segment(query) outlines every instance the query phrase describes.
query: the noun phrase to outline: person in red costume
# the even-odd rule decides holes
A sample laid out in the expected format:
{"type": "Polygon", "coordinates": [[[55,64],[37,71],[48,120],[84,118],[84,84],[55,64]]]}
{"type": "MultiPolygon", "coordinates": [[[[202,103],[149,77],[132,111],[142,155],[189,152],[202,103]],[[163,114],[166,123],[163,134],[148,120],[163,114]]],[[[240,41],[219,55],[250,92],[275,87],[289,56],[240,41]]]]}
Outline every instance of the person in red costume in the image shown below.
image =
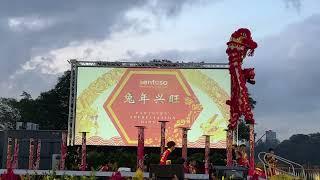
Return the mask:
{"type": "Polygon", "coordinates": [[[249,167],[249,163],[248,158],[246,151],[246,147],[243,143],[243,145],[240,145],[240,148],[238,152],[237,153],[237,162],[238,166],[247,167],[247,168],[249,167]]]}
{"type": "Polygon", "coordinates": [[[171,164],[170,160],[167,160],[167,159],[170,154],[175,148],[176,143],[173,141],[169,141],[167,144],[168,149],[167,147],[166,151],[164,151],[160,158],[160,165],[164,165],[171,164]]]}

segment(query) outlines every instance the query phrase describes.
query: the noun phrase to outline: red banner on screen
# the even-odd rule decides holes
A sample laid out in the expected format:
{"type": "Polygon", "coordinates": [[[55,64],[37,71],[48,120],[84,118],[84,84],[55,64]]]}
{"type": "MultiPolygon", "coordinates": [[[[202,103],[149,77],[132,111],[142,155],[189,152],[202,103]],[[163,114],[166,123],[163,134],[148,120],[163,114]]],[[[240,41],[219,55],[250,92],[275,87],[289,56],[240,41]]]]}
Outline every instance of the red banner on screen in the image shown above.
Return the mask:
{"type": "Polygon", "coordinates": [[[191,127],[194,122],[202,110],[202,107],[191,88],[179,70],[171,69],[148,69],[144,70],[140,69],[127,69],[120,81],[116,86],[113,91],[104,104],[104,108],[126,145],[137,145],[137,132],[135,126],[139,125],[146,126],[145,135],[145,144],[148,146],[159,146],[160,142],[160,127],[159,120],[163,120],[168,121],[168,128],[166,132],[166,136],[168,140],[175,140],[181,143],[181,133],[178,128],[181,127],[191,127]]]}

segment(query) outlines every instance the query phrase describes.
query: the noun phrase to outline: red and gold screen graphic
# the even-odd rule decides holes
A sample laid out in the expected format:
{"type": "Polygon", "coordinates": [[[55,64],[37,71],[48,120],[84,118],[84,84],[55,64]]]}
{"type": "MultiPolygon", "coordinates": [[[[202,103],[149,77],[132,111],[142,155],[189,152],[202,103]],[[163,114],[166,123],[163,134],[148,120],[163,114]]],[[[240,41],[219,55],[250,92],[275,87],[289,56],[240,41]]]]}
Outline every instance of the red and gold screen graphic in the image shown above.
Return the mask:
{"type": "MultiPolygon", "coordinates": [[[[88,132],[88,145],[96,145],[137,146],[138,130],[135,126],[145,126],[145,146],[154,147],[160,147],[160,125],[159,121],[168,121],[166,124],[166,141],[173,140],[181,147],[182,136],[181,127],[187,127],[191,129],[188,134],[188,147],[200,147],[204,146],[204,139],[203,135],[212,135],[213,139],[211,143],[213,147],[224,148],[226,137],[224,130],[227,125],[228,115],[228,108],[225,102],[228,98],[229,94],[228,83],[224,80],[228,80],[229,76],[226,70],[166,69],[134,68],[100,68],[84,67],[78,69],[77,99],[75,132],[88,132]],[[216,81],[213,76],[222,79],[216,81]]],[[[75,144],[80,144],[81,140],[80,133],[75,133],[75,144]]]]}

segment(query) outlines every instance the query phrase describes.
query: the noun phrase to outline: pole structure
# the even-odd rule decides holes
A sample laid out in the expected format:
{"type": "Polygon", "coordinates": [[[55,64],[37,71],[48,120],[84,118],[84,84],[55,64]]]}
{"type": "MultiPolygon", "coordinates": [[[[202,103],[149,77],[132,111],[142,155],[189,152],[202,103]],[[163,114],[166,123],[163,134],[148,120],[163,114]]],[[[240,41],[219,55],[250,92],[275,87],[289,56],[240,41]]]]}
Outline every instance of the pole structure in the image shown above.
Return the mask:
{"type": "Polygon", "coordinates": [[[137,158],[137,169],[140,169],[142,172],[144,169],[144,132],[145,126],[136,126],[138,129],[138,141],[137,158]]]}
{"type": "Polygon", "coordinates": [[[19,144],[18,139],[15,139],[14,151],[13,162],[13,167],[14,169],[18,169],[18,165],[19,151],[19,144]]]}
{"type": "Polygon", "coordinates": [[[34,139],[32,138],[30,138],[29,143],[29,162],[28,167],[29,169],[33,169],[34,159],[34,139]]]}
{"type": "Polygon", "coordinates": [[[250,124],[249,127],[249,133],[250,131],[249,135],[250,149],[250,157],[249,162],[250,166],[249,164],[250,168],[250,174],[253,174],[254,172],[255,161],[254,157],[255,159],[254,154],[255,143],[254,130],[254,124],[250,124]]]}
{"type": "Polygon", "coordinates": [[[236,144],[238,147],[239,143],[239,123],[237,124],[236,137],[236,144]]]}
{"type": "Polygon", "coordinates": [[[231,129],[228,129],[227,132],[227,166],[229,167],[233,165],[232,152],[232,147],[233,137],[232,133],[233,134],[231,129]]]}
{"type": "Polygon", "coordinates": [[[87,164],[86,161],[86,133],[88,132],[81,132],[82,134],[82,148],[81,161],[81,165],[80,169],[81,171],[85,171],[86,169],[87,164]]]}
{"type": "Polygon", "coordinates": [[[190,129],[185,127],[181,127],[182,133],[182,158],[185,160],[187,160],[187,135],[189,129],[190,131],[190,129]]]}
{"type": "MultiPolygon", "coordinates": [[[[258,46],[256,42],[252,38],[250,30],[245,28],[240,28],[232,34],[230,39],[227,43],[228,48],[227,48],[226,52],[228,55],[229,65],[229,69],[231,80],[231,100],[227,101],[227,104],[230,105],[230,118],[228,127],[229,131],[236,129],[240,117],[243,116],[246,122],[250,127],[250,148],[249,171],[249,175],[253,175],[255,167],[254,160],[254,125],[255,121],[253,117],[253,113],[250,101],[248,90],[246,83],[255,84],[255,75],[254,68],[242,68],[243,60],[248,56],[253,56],[255,50],[258,46]]],[[[228,142],[227,149],[227,156],[230,156],[230,151],[231,149],[230,142],[228,142]]],[[[230,135],[228,131],[228,139],[230,135]]],[[[228,165],[230,163],[228,158],[228,165]]]]}
{"type": "Polygon", "coordinates": [[[61,153],[60,166],[60,170],[64,170],[65,168],[65,161],[67,153],[67,132],[63,131],[62,133],[61,142],[61,153]]]}
{"type": "Polygon", "coordinates": [[[157,121],[160,122],[161,126],[161,138],[160,143],[161,151],[161,155],[165,150],[165,137],[166,123],[169,121],[157,121]]]}
{"type": "Polygon", "coordinates": [[[7,153],[6,168],[8,169],[12,167],[12,157],[11,152],[12,146],[11,142],[12,144],[12,139],[9,137],[7,140],[7,153]]]}
{"type": "Polygon", "coordinates": [[[34,169],[37,170],[39,169],[40,162],[41,148],[41,141],[39,138],[37,141],[37,149],[36,158],[35,165],[34,169]]]}
{"type": "Polygon", "coordinates": [[[205,135],[205,174],[209,174],[209,167],[210,161],[209,157],[210,153],[210,135],[205,135]]]}

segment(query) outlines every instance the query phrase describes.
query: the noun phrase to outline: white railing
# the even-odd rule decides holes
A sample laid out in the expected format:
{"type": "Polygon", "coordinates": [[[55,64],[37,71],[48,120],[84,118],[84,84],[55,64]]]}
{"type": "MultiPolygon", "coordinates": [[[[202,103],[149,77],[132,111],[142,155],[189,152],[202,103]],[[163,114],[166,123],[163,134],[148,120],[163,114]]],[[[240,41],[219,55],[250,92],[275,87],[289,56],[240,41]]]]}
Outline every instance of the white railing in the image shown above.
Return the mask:
{"type": "MultiPolygon", "coordinates": [[[[306,174],[303,166],[297,163],[276,155],[264,152],[260,152],[258,155],[258,159],[263,163],[265,173],[267,174],[267,167],[270,167],[270,165],[266,159],[267,155],[272,156],[278,161],[288,166],[287,168],[280,168],[276,167],[275,170],[279,173],[301,178],[306,179],[306,174]],[[287,170],[289,171],[286,171],[287,170]]],[[[268,177],[267,178],[268,180],[268,177]]]]}
{"type": "MultiPolygon", "coordinates": [[[[65,176],[63,175],[72,176],[89,176],[93,175],[97,177],[111,177],[113,173],[114,172],[102,172],[96,171],[98,172],[88,171],[69,171],[67,170],[63,171],[57,170],[59,171],[45,170],[37,170],[19,169],[14,169],[14,174],[19,175],[40,175],[38,176],[45,175],[49,175],[54,173],[55,175],[60,176],[65,176]]],[[[209,179],[209,175],[205,174],[185,174],[185,178],[188,179],[209,179]]],[[[120,172],[122,177],[134,177],[135,173],[136,172],[128,172],[122,171],[124,172],[120,172]]],[[[7,170],[5,169],[0,169],[0,174],[3,174],[7,172],[7,170]]],[[[149,173],[145,171],[144,176],[145,178],[149,178],[149,173]]]]}

